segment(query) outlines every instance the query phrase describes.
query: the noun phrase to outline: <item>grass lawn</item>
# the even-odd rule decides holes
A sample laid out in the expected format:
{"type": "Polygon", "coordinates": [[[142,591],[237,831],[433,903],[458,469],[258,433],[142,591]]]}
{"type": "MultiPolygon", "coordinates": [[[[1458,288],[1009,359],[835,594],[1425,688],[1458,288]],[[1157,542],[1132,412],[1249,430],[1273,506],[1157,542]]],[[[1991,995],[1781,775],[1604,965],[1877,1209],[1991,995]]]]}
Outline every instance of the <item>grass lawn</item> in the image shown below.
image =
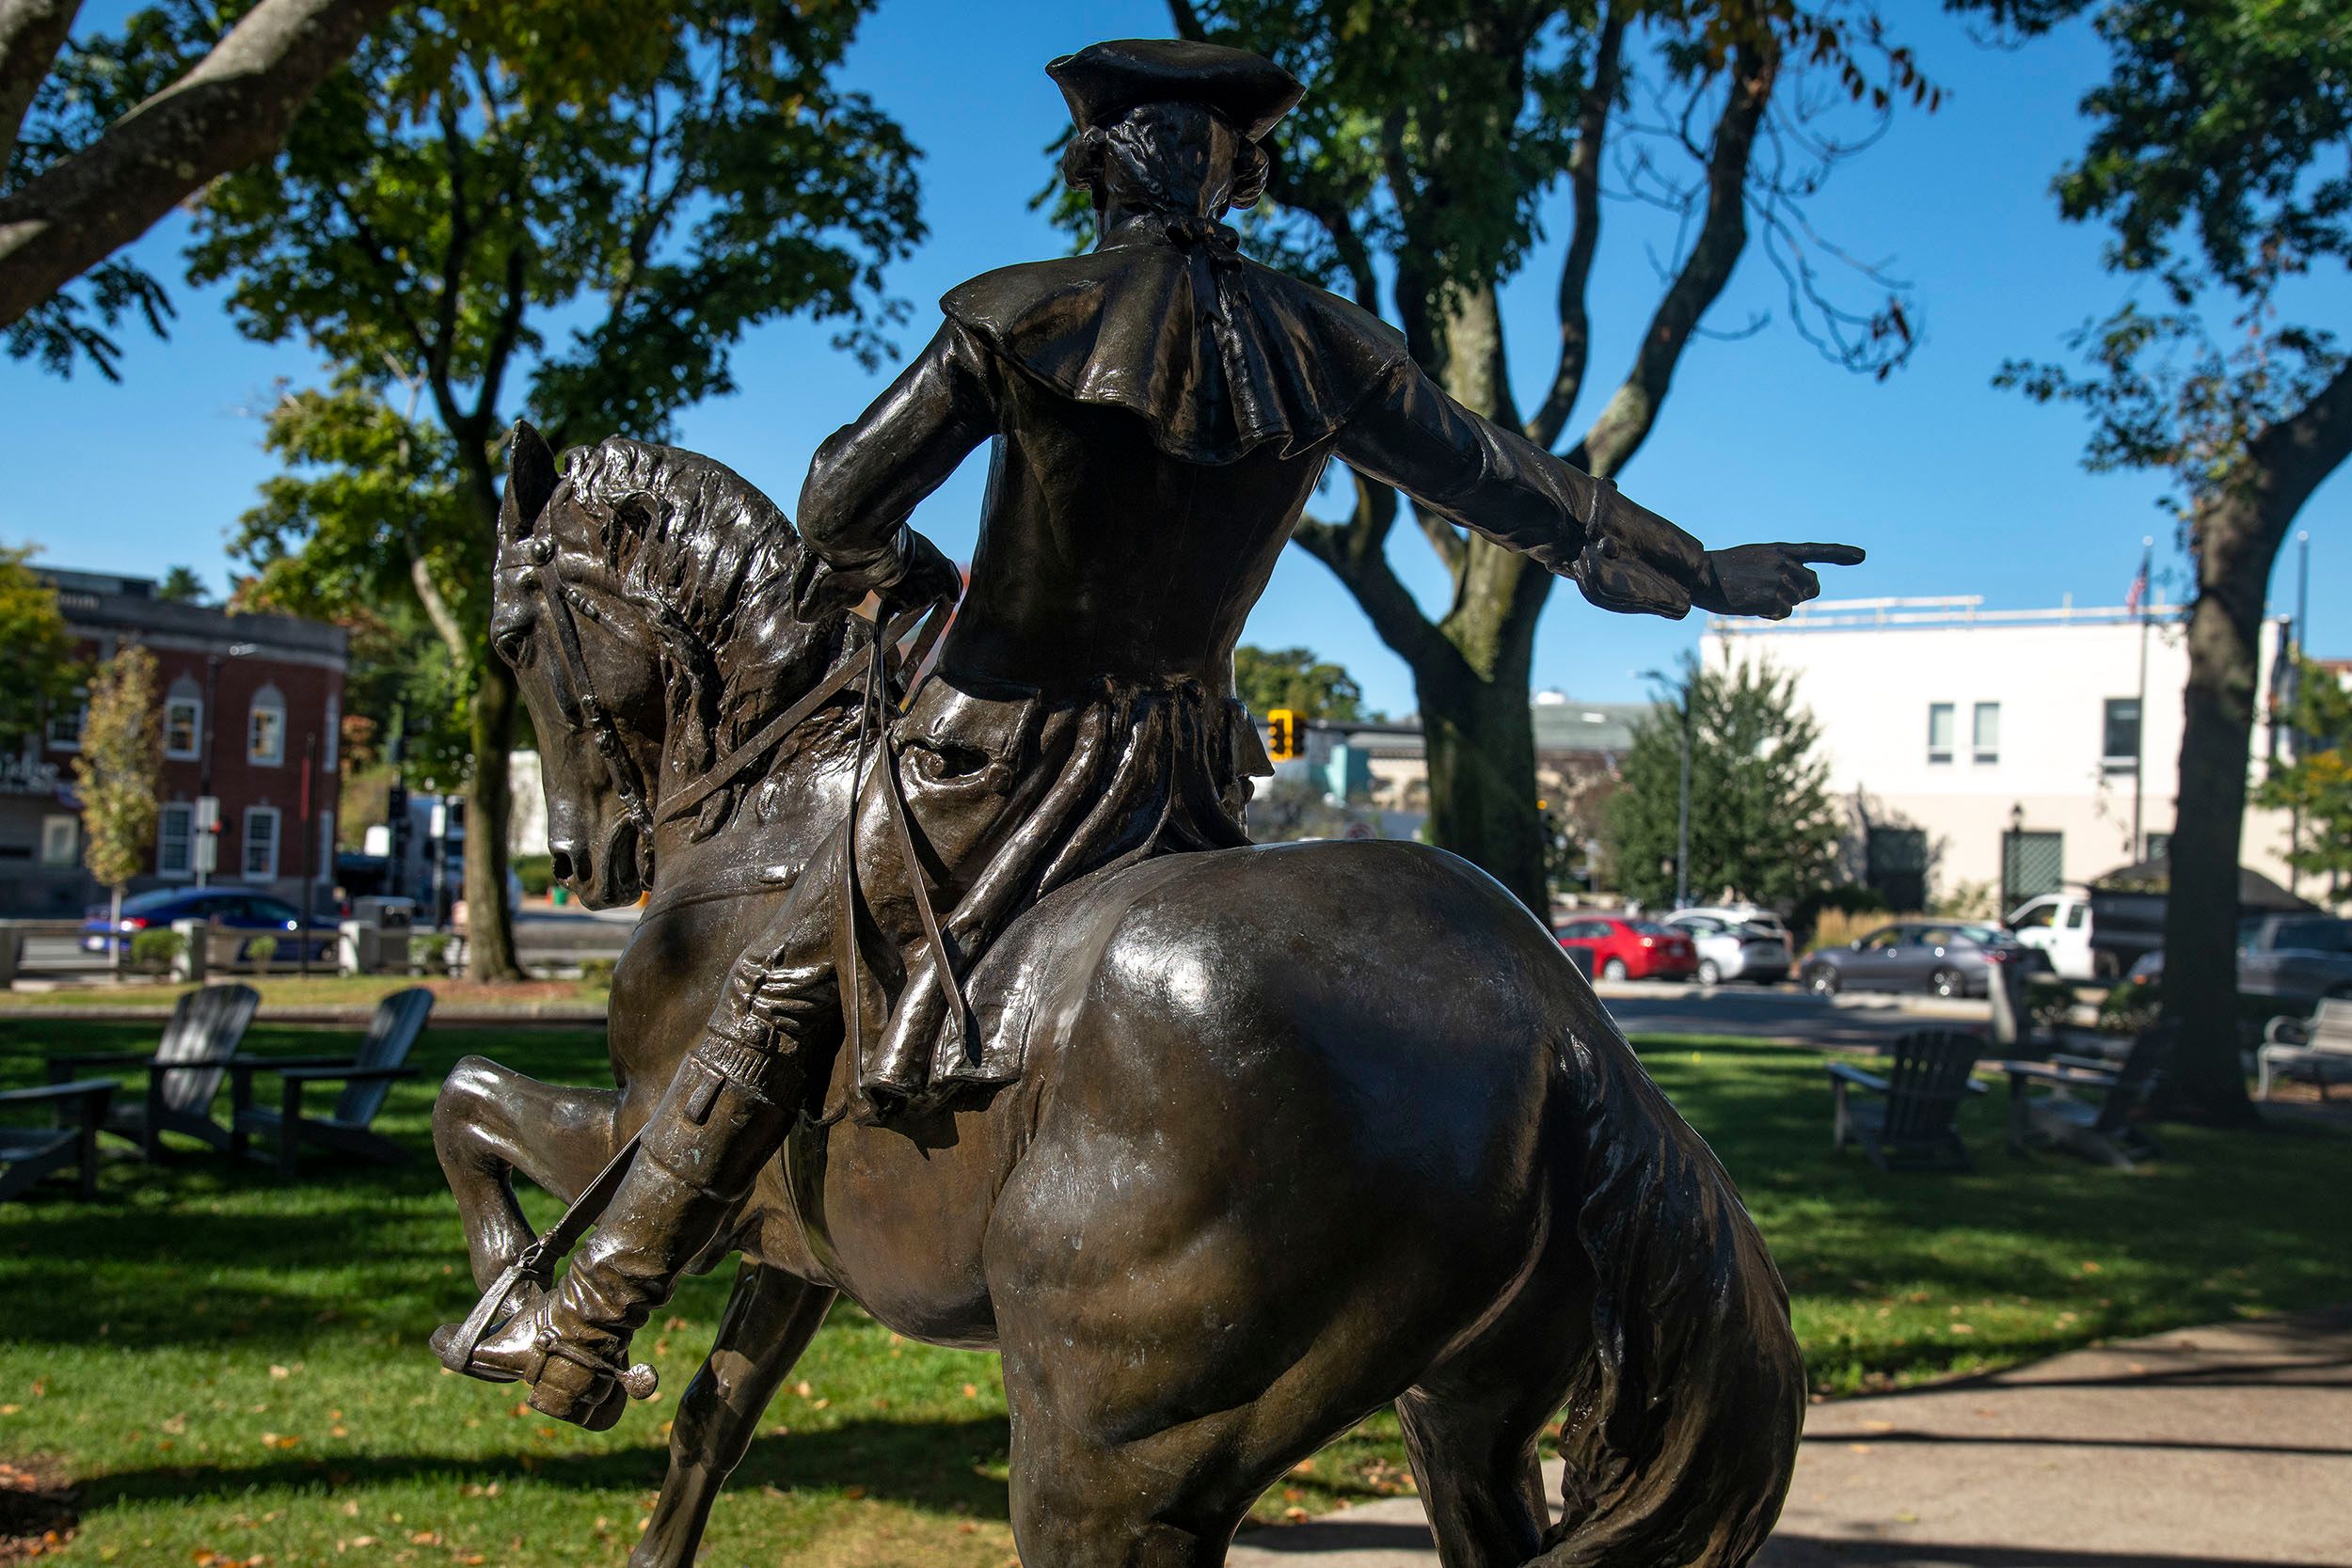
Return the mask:
{"type": "MultiPolygon", "coordinates": [[[[84,1206],[59,1194],[0,1209],[0,1462],[79,1482],[82,1527],[64,1561],[136,1563],[495,1562],[516,1568],[622,1561],[661,1476],[667,1411],[714,1331],[724,1282],[691,1281],[638,1347],[661,1369],[666,1399],[592,1436],[520,1408],[515,1392],[442,1374],[424,1347],[426,1333],[470,1305],[453,1212],[425,1149],[430,1086],[404,1086],[381,1124],[421,1152],[398,1173],[318,1163],[298,1188],[195,1154],[159,1171],[110,1166],[104,1203],[84,1206]]],[[[1975,1175],[1883,1177],[1828,1149],[1828,1100],[1818,1054],[1773,1046],[1681,1039],[1645,1042],[1650,1068],[1738,1177],[1788,1275],[1816,1386],[1826,1394],[1978,1370],[2114,1337],[2254,1312],[2352,1300],[2352,1214],[2336,1199],[2352,1141],[2316,1132],[2241,1135],[2168,1129],[2166,1160],[2132,1175],[2002,1150],[1999,1094],[1971,1105],[1964,1130],[1979,1159],[1975,1175]]],[[[906,1343],[845,1306],[822,1331],[720,1507],[704,1561],[715,1568],[911,1563],[998,1568],[1013,1556],[1003,1516],[1006,1425],[994,1358],[906,1343]]],[[[1261,1506],[1269,1519],[1408,1486],[1391,1418],[1381,1418],[1335,1445],[1261,1506]]],[[[605,1070],[596,1032],[430,1030],[417,1058],[430,1072],[474,1050],[550,1077],[595,1082],[605,1070]]],[[[140,1027],[0,1022],[0,1081],[30,1081],[43,1050],[135,1048],[140,1027]]],[[[319,1034],[261,1027],[249,1037],[258,1050],[318,1050],[319,1034]]]]}
{"type": "MultiPolygon", "coordinates": [[[[215,980],[249,984],[261,992],[262,1008],[367,1008],[395,991],[421,985],[436,992],[438,1008],[527,1012],[552,1005],[603,1006],[610,989],[600,982],[564,979],[490,985],[452,978],[389,975],[260,975],[224,972],[215,980]]],[[[151,1008],[160,1020],[193,985],[132,975],[119,983],[100,982],[42,990],[13,990],[5,996],[7,1013],[53,1008],[151,1008]]]]}

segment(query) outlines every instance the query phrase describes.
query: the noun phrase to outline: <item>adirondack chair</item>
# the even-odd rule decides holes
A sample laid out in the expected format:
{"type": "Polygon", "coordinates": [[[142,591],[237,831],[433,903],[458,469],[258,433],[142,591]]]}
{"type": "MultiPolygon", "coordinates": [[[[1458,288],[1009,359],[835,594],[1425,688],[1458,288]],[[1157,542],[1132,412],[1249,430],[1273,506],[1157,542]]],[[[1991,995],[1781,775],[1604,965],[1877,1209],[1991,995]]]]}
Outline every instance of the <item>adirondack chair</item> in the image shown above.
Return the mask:
{"type": "Polygon", "coordinates": [[[1972,1080],[1971,1071],[1985,1043],[1976,1035],[1953,1031],[1921,1031],[1905,1035],[1897,1041],[1889,1070],[1883,1076],[1842,1062],[1828,1065],[1835,1102],[1834,1148],[1841,1149],[1857,1136],[1878,1169],[1968,1169],[1971,1162],[1955,1128],[1958,1110],[1965,1095],[1986,1093],[1985,1085],[1972,1080]],[[1879,1098],[1858,1099],[1855,1090],[1879,1098]]]}
{"type": "Polygon", "coordinates": [[[2328,1099],[2330,1080],[2352,1081],[2352,1000],[2322,999],[2311,1018],[2275,1017],[2265,1028],[2264,1044],[2257,1049],[2258,1099],[2268,1099],[2274,1076],[2307,1078],[2317,1085],[2321,1099],[2328,1099]]]}
{"type": "Polygon", "coordinates": [[[109,1102],[119,1085],[112,1079],[94,1078],[0,1092],[0,1108],[40,1104],[49,1107],[53,1124],[46,1127],[0,1127],[0,1200],[17,1196],[49,1174],[70,1164],[78,1164],[79,1194],[86,1201],[97,1197],[97,1138],[109,1102]]]}
{"type": "Polygon", "coordinates": [[[148,1072],[144,1095],[109,1108],[101,1130],[136,1144],[144,1159],[156,1160],[162,1153],[161,1134],[167,1132],[185,1133],[221,1149],[230,1146],[230,1130],[211,1118],[210,1106],[261,1001],[258,991],[244,984],[222,984],[185,993],[176,1006],[155,1053],[67,1053],[47,1059],[50,1081],[61,1084],[92,1068],[142,1068],[148,1072]]]}
{"type": "Polygon", "coordinates": [[[1999,1064],[2010,1079],[2010,1148],[2022,1152],[2031,1145],[2046,1145],[2124,1169],[2160,1153],[2153,1137],[2131,1120],[2154,1085],[2172,1034],[2171,1026],[2160,1022],[2139,1033],[2120,1067],[2100,1059],[2060,1054],[2044,1063],[2010,1061],[1999,1064]]]}
{"type": "Polygon", "coordinates": [[[290,1179],[298,1174],[299,1149],[307,1142],[393,1164],[405,1158],[406,1151],[370,1127],[387,1101],[392,1082],[418,1075],[404,1063],[428,1017],[436,998],[427,988],[410,988],[382,999],[356,1055],[348,1057],[239,1057],[229,1065],[232,1079],[232,1152],[243,1156],[256,1134],[275,1140],[278,1173],[290,1179]],[[310,1085],[341,1082],[344,1086],[333,1108],[323,1117],[304,1112],[304,1097],[310,1085]],[[277,1074],[281,1084],[280,1104],[276,1110],[253,1103],[253,1078],[264,1072],[277,1074]]]}

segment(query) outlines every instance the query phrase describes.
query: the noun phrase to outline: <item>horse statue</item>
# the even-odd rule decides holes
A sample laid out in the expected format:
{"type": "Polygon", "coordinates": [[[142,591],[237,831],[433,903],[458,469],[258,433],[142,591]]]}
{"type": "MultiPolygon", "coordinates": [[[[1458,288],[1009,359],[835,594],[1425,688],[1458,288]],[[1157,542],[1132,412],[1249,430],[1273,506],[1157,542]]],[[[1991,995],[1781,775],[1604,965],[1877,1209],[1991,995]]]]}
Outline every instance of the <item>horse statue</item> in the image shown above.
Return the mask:
{"type": "MultiPolygon", "coordinates": [[[[1783,1284],[1723,1167],[1650,1081],[1584,980],[1526,908],[1464,860],[1415,843],[1324,842],[1171,854],[1077,880],[1024,915],[970,975],[966,995],[981,1025],[1020,1035],[1022,1074],[902,1125],[805,1117],[698,1269],[742,1258],[714,1346],[675,1409],[668,1473],[631,1568],[687,1568],[718,1490],[837,1293],[908,1338],[1001,1354],[1010,1425],[1009,1513],[1023,1560],[1036,1566],[1219,1564],[1247,1509],[1281,1474],[1384,1403],[1396,1407],[1445,1567],[1743,1564],[1770,1532],[1789,1480],[1805,1397],[1783,1284]],[[1537,1437],[1562,1410],[1565,1519],[1551,1525],[1537,1471],[1537,1437]]],[[[433,1125],[480,1286],[489,1291],[536,1240],[514,1198],[515,1173],[570,1203],[643,1123],[709,1013],[727,968],[848,807],[861,751],[859,684],[844,669],[887,657],[869,621],[845,610],[802,625],[784,588],[806,562],[792,523],[744,480],[701,455],[614,438],[557,463],[523,426],[504,493],[491,621],[496,651],[514,667],[541,741],[555,875],[590,908],[650,899],[611,987],[612,1088],[548,1085],[473,1056],[442,1088],[433,1125]]]]}

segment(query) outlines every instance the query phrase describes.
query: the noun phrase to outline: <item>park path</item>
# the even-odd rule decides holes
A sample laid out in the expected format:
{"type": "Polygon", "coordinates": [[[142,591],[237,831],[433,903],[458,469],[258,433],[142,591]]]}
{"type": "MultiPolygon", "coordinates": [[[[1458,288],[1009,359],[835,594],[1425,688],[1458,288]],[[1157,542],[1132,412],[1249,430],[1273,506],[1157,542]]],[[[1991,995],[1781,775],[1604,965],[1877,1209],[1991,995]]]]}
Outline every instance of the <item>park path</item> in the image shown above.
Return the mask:
{"type": "MultiPolygon", "coordinates": [[[[2003,1373],[1895,1394],[1814,1405],[1784,1516],[1756,1568],[2281,1568],[2304,1564],[2352,1565],[2352,1311],[2180,1331],[2075,1353],[2003,1373]]],[[[1236,1568],[1437,1568],[1419,1502],[1409,1497],[1358,1506],[1317,1522],[1244,1533],[1228,1560],[1236,1568]]],[[[1547,1469],[1547,1492],[1557,1498],[1557,1467],[1547,1469]]]]}

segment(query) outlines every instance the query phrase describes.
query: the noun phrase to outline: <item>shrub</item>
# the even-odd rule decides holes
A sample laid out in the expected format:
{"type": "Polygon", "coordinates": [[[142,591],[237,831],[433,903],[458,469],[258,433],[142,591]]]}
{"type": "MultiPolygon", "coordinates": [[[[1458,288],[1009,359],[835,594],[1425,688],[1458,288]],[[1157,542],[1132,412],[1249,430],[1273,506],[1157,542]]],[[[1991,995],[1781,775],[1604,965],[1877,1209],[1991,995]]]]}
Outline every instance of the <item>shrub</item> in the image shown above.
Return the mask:
{"type": "MultiPolygon", "coordinates": [[[[1792,931],[1800,940],[1819,943],[1819,924],[1825,915],[1833,911],[1850,916],[1875,913],[1883,914],[1888,909],[1887,901],[1876,890],[1862,884],[1847,883],[1819,889],[1800,900],[1792,913],[1790,923],[1792,931]]],[[[1851,933],[1844,940],[1851,940],[1851,933]]]]}
{"type": "Polygon", "coordinates": [[[524,894],[532,896],[546,896],[550,893],[554,882],[551,855],[515,856],[510,863],[524,894]]]}
{"type": "Polygon", "coordinates": [[[1817,948],[1846,946],[1857,938],[1867,934],[1895,920],[1923,918],[1917,914],[1904,915],[1883,911],[1848,912],[1835,909],[1820,912],[1809,946],[1817,948]]]}
{"type": "Polygon", "coordinates": [[[426,932],[414,934],[409,939],[409,953],[412,966],[421,974],[446,971],[451,942],[450,937],[444,933],[426,932]]]}
{"type": "Polygon", "coordinates": [[[608,958],[591,958],[580,960],[580,978],[584,983],[610,990],[618,960],[608,958]]]}
{"type": "Polygon", "coordinates": [[[2076,997],[2073,987],[2064,981],[2044,976],[2028,978],[2026,989],[2026,1012],[2035,1029],[2044,1032],[2055,1032],[2068,1024],[2076,997]]]}
{"type": "Polygon", "coordinates": [[[2160,1008],[2161,995],[2157,985],[2125,979],[2112,986],[2098,1009],[2098,1029],[2105,1034],[2125,1036],[2135,1035],[2153,1022],[2160,1008]]]}
{"type": "Polygon", "coordinates": [[[254,969],[266,970],[275,959],[279,946],[278,939],[272,935],[262,935],[250,940],[245,946],[244,957],[254,969]]]}
{"type": "Polygon", "coordinates": [[[133,936],[129,948],[129,957],[133,965],[142,969],[169,970],[185,951],[185,941],[180,932],[167,928],[141,930],[133,936]]]}

